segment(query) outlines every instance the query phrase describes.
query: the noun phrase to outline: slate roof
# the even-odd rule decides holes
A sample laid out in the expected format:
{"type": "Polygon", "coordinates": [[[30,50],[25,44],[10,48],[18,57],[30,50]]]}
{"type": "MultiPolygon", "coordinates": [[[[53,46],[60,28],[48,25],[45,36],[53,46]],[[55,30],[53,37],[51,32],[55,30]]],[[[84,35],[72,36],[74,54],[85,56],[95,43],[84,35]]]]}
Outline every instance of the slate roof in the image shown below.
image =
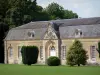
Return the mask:
{"type": "Polygon", "coordinates": [[[76,19],[78,18],[74,19],[69,19],[57,20],[56,20],[52,22],[59,23],[63,23],[59,26],[63,27],[61,26],[70,26],[83,25],[87,25],[96,24],[100,24],[100,17],[96,17],[92,18],[82,18],[78,19],[80,18],[76,19]]]}
{"type": "Polygon", "coordinates": [[[47,21],[43,21],[31,22],[21,26],[14,28],[10,30],[9,31],[5,39],[6,40],[29,40],[40,39],[40,40],[44,38],[45,33],[48,27],[48,24],[51,23],[52,23],[52,26],[55,30],[55,32],[59,33],[60,36],[58,36],[62,39],[71,38],[75,38],[74,32],[75,34],[75,29],[81,29],[83,34],[82,38],[88,37],[92,38],[93,37],[100,37],[100,17],[95,17],[93,18],[89,18],[73,19],[69,19],[57,20],[47,21]],[[29,38],[28,33],[29,31],[33,31],[32,30],[35,32],[35,36],[33,38],[29,38]]]}

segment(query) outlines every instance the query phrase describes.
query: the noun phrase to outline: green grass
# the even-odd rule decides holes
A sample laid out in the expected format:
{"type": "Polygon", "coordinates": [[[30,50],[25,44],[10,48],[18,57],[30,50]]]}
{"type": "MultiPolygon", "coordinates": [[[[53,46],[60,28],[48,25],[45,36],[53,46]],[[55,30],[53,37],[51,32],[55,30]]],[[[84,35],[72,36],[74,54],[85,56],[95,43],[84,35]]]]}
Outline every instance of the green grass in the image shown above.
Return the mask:
{"type": "Polygon", "coordinates": [[[31,65],[33,66],[18,65],[10,65],[0,64],[0,75],[100,75],[100,67],[98,66],[91,66],[79,67],[75,67],[61,66],[57,66],[53,67],[49,66],[40,66],[36,65],[38,66],[34,65],[35,66],[31,65]]]}

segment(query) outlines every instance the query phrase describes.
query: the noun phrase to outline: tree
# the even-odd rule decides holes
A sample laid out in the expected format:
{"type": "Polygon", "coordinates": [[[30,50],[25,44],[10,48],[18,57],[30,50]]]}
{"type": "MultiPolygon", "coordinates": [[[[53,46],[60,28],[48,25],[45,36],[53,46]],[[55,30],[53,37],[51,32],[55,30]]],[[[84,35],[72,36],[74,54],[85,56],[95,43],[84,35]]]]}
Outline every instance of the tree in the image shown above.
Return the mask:
{"type": "Polygon", "coordinates": [[[42,12],[37,12],[37,17],[36,15],[35,21],[45,21],[50,20],[50,18],[49,14],[44,11],[40,11],[42,12]]]}
{"type": "Polygon", "coordinates": [[[31,65],[31,64],[35,64],[37,61],[38,56],[38,52],[39,52],[37,47],[35,46],[23,46],[21,50],[22,56],[23,65],[24,64],[31,65]]]}
{"type": "Polygon", "coordinates": [[[55,16],[53,18],[51,17],[51,19],[62,18],[63,18],[64,12],[64,8],[58,4],[53,2],[54,3],[49,4],[45,9],[45,10],[50,16],[55,16]]]}
{"type": "Polygon", "coordinates": [[[81,42],[77,40],[75,40],[73,44],[70,48],[67,54],[67,64],[71,66],[77,65],[80,66],[80,64],[85,65],[86,63],[86,61],[88,57],[86,54],[87,52],[84,50],[81,42]]]}
{"type": "Polygon", "coordinates": [[[9,26],[3,22],[0,22],[0,63],[3,63],[4,61],[4,39],[6,35],[8,30],[9,30],[9,26]]]}
{"type": "Polygon", "coordinates": [[[8,0],[0,0],[0,14],[1,18],[5,18],[6,14],[5,16],[7,10],[8,10],[9,7],[8,0]]]}
{"type": "Polygon", "coordinates": [[[48,14],[45,12],[44,12],[42,7],[38,5],[37,6],[36,0],[10,0],[9,3],[10,7],[6,13],[6,17],[5,21],[10,25],[10,28],[14,26],[18,26],[28,23],[32,21],[40,21],[49,20],[48,14]]]}
{"type": "Polygon", "coordinates": [[[64,19],[69,19],[74,18],[78,18],[78,15],[75,13],[72,12],[74,11],[64,10],[64,19]]]}
{"type": "Polygon", "coordinates": [[[11,25],[18,26],[23,25],[21,24],[25,24],[33,20],[35,20],[35,17],[38,10],[36,3],[36,0],[30,1],[32,0],[10,0],[9,3],[9,5],[10,7],[6,13],[6,19],[5,19],[8,24],[12,27],[11,25]]]}
{"type": "Polygon", "coordinates": [[[52,2],[54,3],[49,4],[44,10],[50,15],[50,19],[65,19],[78,18],[78,15],[77,14],[72,12],[73,11],[66,10],[61,6],[59,4],[52,2]]]}
{"type": "Polygon", "coordinates": [[[100,40],[98,43],[98,49],[97,50],[99,54],[99,59],[100,57],[100,40]]]}
{"type": "Polygon", "coordinates": [[[22,23],[23,25],[23,16],[21,10],[22,9],[15,7],[17,8],[13,8],[9,9],[6,13],[6,17],[5,20],[8,25],[9,23],[10,29],[12,25],[17,26],[21,25],[22,23]]]}

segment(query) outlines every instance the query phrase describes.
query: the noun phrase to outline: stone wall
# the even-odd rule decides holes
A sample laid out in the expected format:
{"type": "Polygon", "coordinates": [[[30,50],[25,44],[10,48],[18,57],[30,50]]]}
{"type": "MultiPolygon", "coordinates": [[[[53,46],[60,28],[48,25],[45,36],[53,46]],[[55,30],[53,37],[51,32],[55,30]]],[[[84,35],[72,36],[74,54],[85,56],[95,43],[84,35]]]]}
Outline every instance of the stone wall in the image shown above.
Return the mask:
{"type": "MultiPolygon", "coordinates": [[[[38,47],[40,51],[40,46],[43,46],[43,60],[40,59],[40,55],[39,53],[38,60],[38,64],[45,64],[46,58],[47,57],[45,53],[46,53],[46,46],[47,44],[50,45],[50,41],[48,44],[47,42],[50,40],[30,40],[28,41],[5,41],[5,63],[13,64],[17,64],[22,63],[21,60],[21,58],[18,58],[18,46],[23,46],[23,45],[27,46],[30,45],[34,45],[38,47]],[[9,46],[12,46],[13,50],[13,56],[11,59],[9,56],[9,46]],[[8,62],[7,60],[8,58],[8,62]]],[[[95,38],[91,39],[87,38],[82,39],[84,38],[80,39],[79,39],[83,45],[83,47],[87,52],[89,59],[87,61],[90,63],[94,62],[91,60],[90,53],[90,46],[95,46],[97,49],[98,43],[99,40],[100,42],[100,38],[95,38]]],[[[66,46],[66,53],[67,55],[67,51],[68,51],[70,47],[73,43],[75,39],[64,39],[62,40],[61,41],[61,46],[66,46]]],[[[61,56],[59,55],[61,50],[59,50],[58,43],[59,43],[58,40],[51,40],[53,43],[54,41],[54,45],[56,49],[56,53],[57,57],[61,56]]],[[[100,63],[99,55],[96,49],[96,62],[99,63],[100,63]]],[[[61,62],[64,66],[66,63],[66,59],[61,59],[61,62]]]]}

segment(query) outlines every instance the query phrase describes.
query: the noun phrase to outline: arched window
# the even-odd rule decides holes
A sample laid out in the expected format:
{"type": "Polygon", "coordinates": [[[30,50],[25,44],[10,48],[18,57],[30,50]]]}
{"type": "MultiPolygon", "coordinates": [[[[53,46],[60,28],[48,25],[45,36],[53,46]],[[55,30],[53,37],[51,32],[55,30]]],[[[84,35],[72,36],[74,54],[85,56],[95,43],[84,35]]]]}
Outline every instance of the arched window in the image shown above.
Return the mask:
{"type": "Polygon", "coordinates": [[[9,47],[9,57],[12,57],[13,55],[13,48],[11,47],[9,47]]]}
{"type": "Polygon", "coordinates": [[[50,56],[56,56],[56,51],[54,46],[53,45],[50,49],[50,56]]]}
{"type": "Polygon", "coordinates": [[[18,58],[22,57],[21,56],[21,48],[23,47],[19,46],[18,47],[18,58]]]}
{"type": "Polygon", "coordinates": [[[43,46],[40,46],[40,59],[43,60],[43,46]]]}

